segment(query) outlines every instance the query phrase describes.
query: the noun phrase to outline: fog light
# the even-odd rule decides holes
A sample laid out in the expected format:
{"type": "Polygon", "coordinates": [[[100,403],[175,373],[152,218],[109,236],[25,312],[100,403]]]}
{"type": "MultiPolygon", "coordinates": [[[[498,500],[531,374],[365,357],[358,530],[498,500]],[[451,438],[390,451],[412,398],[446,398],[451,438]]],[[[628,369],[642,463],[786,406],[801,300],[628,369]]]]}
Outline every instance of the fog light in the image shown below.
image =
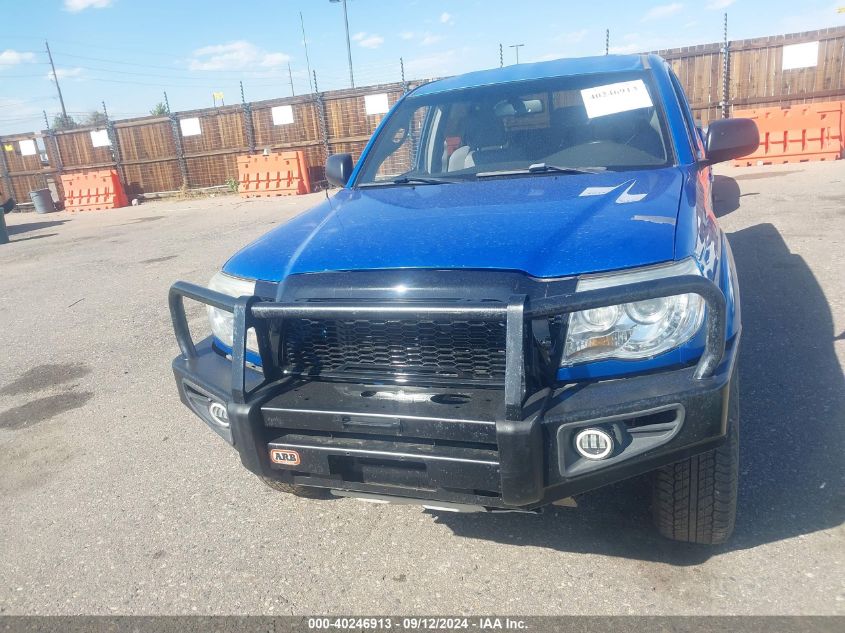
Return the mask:
{"type": "Polygon", "coordinates": [[[613,450],[614,444],[612,436],[605,431],[597,428],[587,428],[577,433],[574,440],[575,448],[579,455],[587,459],[594,460],[600,460],[609,456],[613,450]]]}
{"type": "Polygon", "coordinates": [[[216,422],[222,426],[227,427],[229,426],[228,414],[225,405],[212,401],[208,406],[209,413],[216,422]]]}

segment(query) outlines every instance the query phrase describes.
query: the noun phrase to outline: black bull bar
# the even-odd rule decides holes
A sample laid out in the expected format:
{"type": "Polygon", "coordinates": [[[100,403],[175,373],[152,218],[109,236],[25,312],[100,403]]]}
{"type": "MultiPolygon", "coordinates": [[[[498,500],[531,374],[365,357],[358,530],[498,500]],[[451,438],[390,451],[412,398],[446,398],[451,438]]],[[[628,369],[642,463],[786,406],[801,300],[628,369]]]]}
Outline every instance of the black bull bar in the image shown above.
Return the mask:
{"type": "Polygon", "coordinates": [[[176,337],[183,357],[188,361],[198,356],[190,331],[184,306],[185,298],[232,313],[234,318],[230,398],[235,406],[247,404],[255,393],[283,377],[279,364],[278,340],[272,341],[270,321],[290,318],[335,319],[450,319],[486,321],[499,319],[505,322],[506,338],[504,397],[505,419],[497,424],[497,434],[504,440],[499,445],[503,494],[513,505],[530,503],[540,485],[542,456],[536,455],[540,445],[540,428],[535,416],[525,417],[523,407],[526,397],[526,365],[527,321],[612,305],[689,293],[701,296],[707,305],[705,328],[705,347],[692,375],[696,381],[712,377],[725,352],[726,338],[726,304],[724,295],[717,285],[705,278],[694,275],[683,275],[560,295],[529,301],[525,295],[513,295],[507,303],[472,302],[459,304],[430,302],[423,305],[397,301],[356,304],[345,301],[321,301],[317,303],[279,303],[252,296],[233,297],[190,283],[176,282],[169,291],[169,307],[176,337]],[[246,334],[251,328],[256,333],[264,377],[261,383],[247,390],[246,334]],[[505,464],[520,464],[511,472],[504,468],[505,464]]]}

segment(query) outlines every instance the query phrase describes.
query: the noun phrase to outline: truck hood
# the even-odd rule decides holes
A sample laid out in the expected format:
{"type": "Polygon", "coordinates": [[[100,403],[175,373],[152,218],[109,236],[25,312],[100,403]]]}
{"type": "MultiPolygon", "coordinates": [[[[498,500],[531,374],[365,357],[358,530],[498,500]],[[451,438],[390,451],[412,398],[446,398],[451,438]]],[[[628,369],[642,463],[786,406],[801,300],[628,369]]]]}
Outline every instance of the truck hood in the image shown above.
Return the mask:
{"type": "Polygon", "coordinates": [[[678,168],[663,169],[576,175],[543,175],[490,179],[451,184],[344,189],[322,204],[264,235],[235,255],[223,268],[227,273],[245,278],[280,281],[290,274],[330,271],[411,268],[440,269],[492,269],[521,271],[541,279],[633,267],[673,260],[675,228],[683,177],[678,168]]]}

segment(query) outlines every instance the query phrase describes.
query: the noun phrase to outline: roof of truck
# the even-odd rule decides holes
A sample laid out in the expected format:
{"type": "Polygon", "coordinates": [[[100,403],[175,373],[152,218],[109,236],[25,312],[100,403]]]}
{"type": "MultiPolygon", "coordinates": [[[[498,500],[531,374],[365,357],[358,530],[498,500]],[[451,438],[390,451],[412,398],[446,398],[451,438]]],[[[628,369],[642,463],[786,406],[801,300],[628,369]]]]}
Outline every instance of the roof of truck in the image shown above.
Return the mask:
{"type": "Polygon", "coordinates": [[[447,91],[517,81],[526,81],[565,76],[617,72],[636,71],[646,69],[648,57],[644,55],[606,55],[602,56],[560,59],[542,62],[517,64],[495,69],[477,71],[451,77],[424,84],[414,91],[413,96],[429,95],[447,91]]]}

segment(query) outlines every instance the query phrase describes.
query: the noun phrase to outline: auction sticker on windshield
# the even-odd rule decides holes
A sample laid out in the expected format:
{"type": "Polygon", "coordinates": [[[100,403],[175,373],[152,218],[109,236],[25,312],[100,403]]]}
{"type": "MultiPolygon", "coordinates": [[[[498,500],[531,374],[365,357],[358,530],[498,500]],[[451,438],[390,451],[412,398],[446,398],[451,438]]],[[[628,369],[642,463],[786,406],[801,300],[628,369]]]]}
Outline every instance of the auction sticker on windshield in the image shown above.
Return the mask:
{"type": "Polygon", "coordinates": [[[587,114],[590,119],[611,114],[619,113],[642,108],[651,107],[653,103],[644,82],[640,79],[636,80],[609,84],[581,90],[581,94],[587,114]]]}

